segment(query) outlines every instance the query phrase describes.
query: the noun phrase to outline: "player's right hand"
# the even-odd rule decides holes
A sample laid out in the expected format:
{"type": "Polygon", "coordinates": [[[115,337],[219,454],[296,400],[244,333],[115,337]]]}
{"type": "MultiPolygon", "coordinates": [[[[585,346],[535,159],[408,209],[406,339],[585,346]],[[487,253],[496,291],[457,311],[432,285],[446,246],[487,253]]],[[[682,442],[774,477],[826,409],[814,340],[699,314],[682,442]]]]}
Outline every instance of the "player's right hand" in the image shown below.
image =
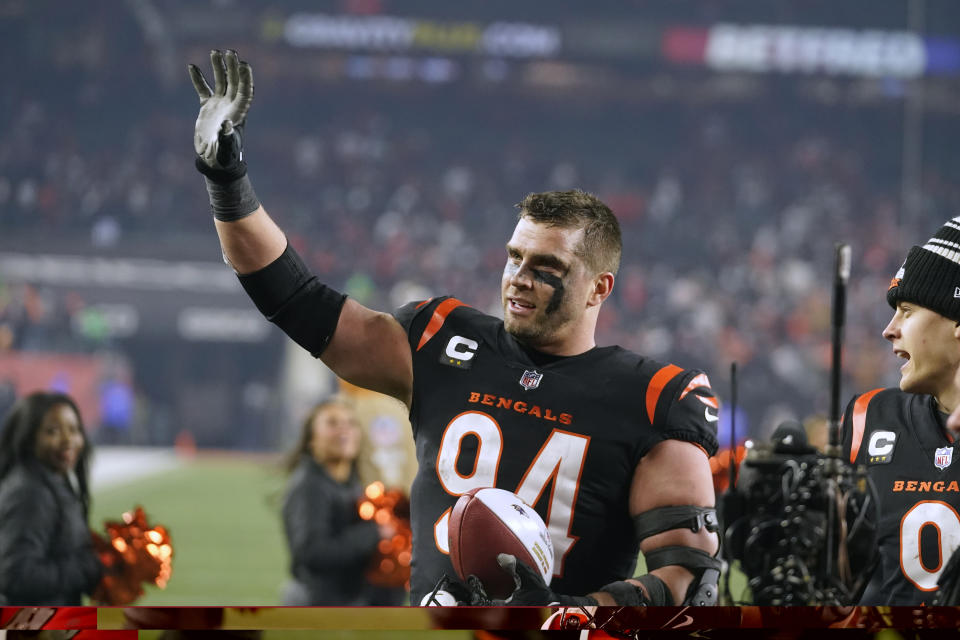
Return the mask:
{"type": "Polygon", "coordinates": [[[194,148],[200,159],[210,168],[228,171],[235,168],[242,160],[242,127],[252,102],[254,90],[251,67],[248,63],[240,61],[235,50],[212,50],[210,56],[213,69],[214,85],[212,90],[197,65],[189,64],[188,69],[192,82],[200,100],[201,108],[195,125],[194,148]]]}
{"type": "Polygon", "coordinates": [[[492,605],[497,606],[548,606],[552,605],[569,606],[578,606],[597,605],[597,601],[589,596],[580,597],[556,594],[545,582],[540,572],[510,554],[500,553],[497,557],[497,561],[501,568],[513,577],[516,587],[514,591],[504,600],[493,600],[492,605]]]}
{"type": "Polygon", "coordinates": [[[425,595],[419,606],[490,606],[493,602],[487,594],[480,580],[475,575],[469,575],[464,584],[445,575],[441,578],[432,593],[425,595]]]}
{"type": "Polygon", "coordinates": [[[560,598],[546,584],[539,572],[520,561],[514,555],[501,553],[497,555],[497,560],[502,569],[511,575],[517,588],[503,602],[497,601],[496,605],[531,606],[546,606],[560,603],[560,598]]]}

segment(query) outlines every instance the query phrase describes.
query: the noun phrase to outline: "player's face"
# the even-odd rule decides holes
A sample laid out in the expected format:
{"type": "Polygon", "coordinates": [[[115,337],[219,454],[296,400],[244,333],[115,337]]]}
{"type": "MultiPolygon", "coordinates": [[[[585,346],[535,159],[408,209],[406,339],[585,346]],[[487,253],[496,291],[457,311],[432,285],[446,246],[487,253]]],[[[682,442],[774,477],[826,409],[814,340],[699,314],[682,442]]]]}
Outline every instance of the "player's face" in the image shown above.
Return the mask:
{"type": "Polygon", "coordinates": [[[583,229],[568,229],[544,225],[521,217],[507,245],[507,259],[503,274],[501,289],[505,329],[534,348],[561,341],[566,333],[571,332],[583,317],[593,283],[582,260],[574,253],[583,236],[583,229]]]}
{"type": "Polygon", "coordinates": [[[357,456],[359,446],[360,434],[356,417],[351,409],[344,406],[334,404],[326,407],[317,413],[313,421],[310,448],[315,460],[322,463],[354,460],[357,456]]]}
{"type": "Polygon", "coordinates": [[[66,404],[57,404],[48,410],[43,418],[36,435],[34,453],[38,460],[50,468],[60,472],[66,472],[75,468],[78,459],[84,447],[84,440],[80,425],[79,418],[71,407],[66,404]]]}
{"type": "Polygon", "coordinates": [[[900,302],[890,322],[883,332],[883,336],[892,343],[894,353],[905,361],[900,369],[901,375],[900,388],[905,392],[931,394],[941,399],[946,395],[953,396],[952,390],[960,361],[960,342],[957,338],[958,330],[955,322],[931,310],[913,303],[900,302]]]}

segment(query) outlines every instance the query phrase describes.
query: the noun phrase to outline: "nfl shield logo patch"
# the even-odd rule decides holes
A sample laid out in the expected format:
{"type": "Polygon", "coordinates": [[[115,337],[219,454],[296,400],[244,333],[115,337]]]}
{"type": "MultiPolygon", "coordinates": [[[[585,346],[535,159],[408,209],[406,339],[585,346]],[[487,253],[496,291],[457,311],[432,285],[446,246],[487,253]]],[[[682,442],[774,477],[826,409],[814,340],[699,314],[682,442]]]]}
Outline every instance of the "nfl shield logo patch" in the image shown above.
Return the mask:
{"type": "Polygon", "coordinates": [[[526,390],[532,390],[538,387],[543,376],[543,373],[540,373],[535,370],[525,370],[519,381],[520,385],[526,390]]]}
{"type": "Polygon", "coordinates": [[[947,447],[937,448],[935,451],[935,455],[934,464],[938,469],[942,470],[951,465],[952,461],[953,447],[949,446],[947,447]]]}

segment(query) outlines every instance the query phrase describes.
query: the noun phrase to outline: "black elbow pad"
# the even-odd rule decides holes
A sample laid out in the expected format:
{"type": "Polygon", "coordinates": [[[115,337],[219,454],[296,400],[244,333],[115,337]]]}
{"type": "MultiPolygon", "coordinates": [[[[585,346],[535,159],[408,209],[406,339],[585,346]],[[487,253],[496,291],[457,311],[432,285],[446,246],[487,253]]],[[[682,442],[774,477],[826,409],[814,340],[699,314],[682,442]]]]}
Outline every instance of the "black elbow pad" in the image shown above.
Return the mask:
{"type": "Polygon", "coordinates": [[[288,244],[283,254],[267,266],[252,273],[238,276],[242,286],[264,316],[283,330],[289,337],[316,357],[320,356],[333,336],[346,296],[322,284],[310,271],[296,251],[288,244]]]}

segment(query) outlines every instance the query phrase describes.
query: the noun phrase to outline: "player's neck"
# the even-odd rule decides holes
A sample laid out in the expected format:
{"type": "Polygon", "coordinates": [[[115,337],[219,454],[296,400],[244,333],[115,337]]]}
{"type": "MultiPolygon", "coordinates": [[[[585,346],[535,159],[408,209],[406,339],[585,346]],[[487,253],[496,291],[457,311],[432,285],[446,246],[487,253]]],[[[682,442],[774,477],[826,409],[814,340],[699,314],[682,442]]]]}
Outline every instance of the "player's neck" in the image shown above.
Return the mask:
{"type": "Polygon", "coordinates": [[[583,325],[571,332],[560,336],[555,336],[550,340],[535,342],[520,340],[526,348],[551,356],[562,356],[566,357],[579,355],[591,350],[596,346],[595,337],[595,321],[583,325]]]}
{"type": "Polygon", "coordinates": [[[596,346],[592,339],[588,341],[568,341],[553,343],[546,343],[534,344],[520,340],[525,349],[535,351],[548,356],[565,357],[576,356],[591,350],[596,346]]]}
{"type": "Polygon", "coordinates": [[[949,414],[960,405],[960,389],[952,384],[949,388],[935,395],[935,398],[938,410],[944,413],[949,414]]]}

